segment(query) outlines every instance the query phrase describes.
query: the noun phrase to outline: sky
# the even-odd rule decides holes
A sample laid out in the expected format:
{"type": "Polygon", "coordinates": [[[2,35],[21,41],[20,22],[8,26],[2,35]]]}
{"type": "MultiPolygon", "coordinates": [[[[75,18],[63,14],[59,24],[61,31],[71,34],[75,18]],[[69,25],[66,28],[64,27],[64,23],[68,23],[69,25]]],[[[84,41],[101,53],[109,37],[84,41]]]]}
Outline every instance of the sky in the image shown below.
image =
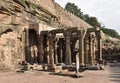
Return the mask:
{"type": "Polygon", "coordinates": [[[95,16],[101,24],[107,28],[114,29],[119,33],[120,36],[120,0],[54,0],[63,7],[65,7],[65,6],[67,3],[68,2],[74,3],[80,8],[83,13],[84,11],[84,14],[89,14],[91,16],[95,16]]]}

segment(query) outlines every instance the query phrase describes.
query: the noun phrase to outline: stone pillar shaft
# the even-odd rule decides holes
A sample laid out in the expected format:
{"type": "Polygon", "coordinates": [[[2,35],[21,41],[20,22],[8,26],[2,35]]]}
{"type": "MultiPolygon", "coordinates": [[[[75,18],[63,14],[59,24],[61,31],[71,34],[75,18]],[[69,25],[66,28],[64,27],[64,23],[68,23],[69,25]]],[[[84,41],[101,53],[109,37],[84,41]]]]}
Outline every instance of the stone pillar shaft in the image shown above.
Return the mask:
{"type": "Polygon", "coordinates": [[[49,49],[49,40],[50,42],[49,38],[46,38],[46,46],[44,50],[45,50],[45,54],[46,60],[45,62],[48,64],[50,64],[50,60],[49,49]]]}
{"type": "Polygon", "coordinates": [[[30,54],[29,41],[29,31],[30,30],[26,29],[25,36],[25,49],[26,61],[29,62],[30,62],[30,54]]]}
{"type": "Polygon", "coordinates": [[[39,44],[39,64],[42,64],[43,62],[44,51],[43,44],[43,38],[44,40],[43,36],[40,35],[39,44]]]}
{"type": "Polygon", "coordinates": [[[100,31],[96,31],[97,40],[98,50],[98,58],[96,59],[101,60],[102,60],[102,40],[101,31],[99,30],[100,31]]]}
{"type": "Polygon", "coordinates": [[[93,51],[92,46],[92,38],[90,34],[89,41],[89,62],[92,66],[93,62],[93,54],[92,56],[93,51]]]}
{"type": "Polygon", "coordinates": [[[78,34],[79,44],[79,56],[80,60],[79,58],[80,62],[80,66],[81,64],[83,67],[84,63],[84,38],[86,34],[86,30],[80,30],[76,33],[78,34]]]}
{"type": "Polygon", "coordinates": [[[65,36],[66,44],[66,57],[65,64],[67,65],[71,65],[71,42],[70,41],[71,37],[70,39],[71,33],[69,32],[65,32],[65,36]]]}
{"type": "Polygon", "coordinates": [[[84,46],[84,53],[85,57],[84,55],[85,64],[88,64],[88,43],[87,45],[88,41],[89,40],[85,39],[84,46]]]}
{"type": "Polygon", "coordinates": [[[58,40],[56,39],[54,43],[54,51],[55,63],[56,65],[58,62],[58,57],[57,50],[58,44],[57,46],[58,40]]]}
{"type": "Polygon", "coordinates": [[[62,61],[63,53],[62,45],[62,41],[63,40],[59,39],[58,46],[58,51],[59,55],[58,53],[59,57],[59,61],[58,59],[59,63],[60,63],[64,62],[62,61]]]}
{"type": "Polygon", "coordinates": [[[80,62],[80,65],[84,65],[84,43],[83,36],[80,36],[79,39],[79,54],[80,60],[79,58],[80,62]]]}
{"type": "Polygon", "coordinates": [[[93,52],[92,51],[93,59],[93,63],[95,64],[96,63],[95,58],[96,60],[95,51],[95,38],[93,38],[92,44],[93,42],[92,46],[93,52]]]}
{"type": "Polygon", "coordinates": [[[22,38],[23,48],[24,46],[23,51],[24,49],[23,54],[23,60],[24,62],[26,57],[24,56],[26,55],[25,48],[25,43],[26,45],[25,38],[25,34],[26,34],[24,30],[22,34],[22,38]]]}
{"type": "Polygon", "coordinates": [[[98,39],[98,59],[101,60],[102,60],[102,39],[98,38],[97,41],[98,39]]]}
{"type": "Polygon", "coordinates": [[[54,64],[54,49],[53,45],[54,41],[53,43],[54,39],[54,38],[52,34],[50,34],[49,41],[49,52],[50,60],[50,64],[54,64]]]}

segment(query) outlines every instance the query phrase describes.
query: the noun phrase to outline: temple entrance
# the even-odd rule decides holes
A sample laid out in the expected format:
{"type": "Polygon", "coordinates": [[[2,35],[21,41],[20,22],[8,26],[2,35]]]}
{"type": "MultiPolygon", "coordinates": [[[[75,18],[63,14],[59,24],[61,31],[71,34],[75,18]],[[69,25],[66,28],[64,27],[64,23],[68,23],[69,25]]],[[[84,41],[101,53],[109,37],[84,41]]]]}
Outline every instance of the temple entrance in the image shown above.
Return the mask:
{"type": "Polygon", "coordinates": [[[30,61],[29,59],[30,63],[31,64],[38,63],[38,46],[37,48],[38,44],[37,39],[37,34],[35,30],[33,29],[29,29],[29,47],[30,53],[29,57],[30,61]]]}

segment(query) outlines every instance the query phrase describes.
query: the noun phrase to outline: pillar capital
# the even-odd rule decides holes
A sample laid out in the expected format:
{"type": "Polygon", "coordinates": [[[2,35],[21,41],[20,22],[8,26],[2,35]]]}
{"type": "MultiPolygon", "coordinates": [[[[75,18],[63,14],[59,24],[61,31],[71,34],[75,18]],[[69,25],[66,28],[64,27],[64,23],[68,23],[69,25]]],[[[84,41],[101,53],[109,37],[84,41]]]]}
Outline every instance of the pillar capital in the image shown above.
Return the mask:
{"type": "Polygon", "coordinates": [[[40,35],[39,38],[40,41],[43,41],[44,40],[44,36],[42,35],[40,35]]]}
{"type": "Polygon", "coordinates": [[[71,32],[70,31],[66,31],[63,33],[65,37],[67,36],[71,36],[71,32]]]}
{"type": "Polygon", "coordinates": [[[78,38],[84,39],[82,38],[84,38],[86,34],[86,30],[79,30],[78,32],[77,30],[77,34],[78,38]]]}
{"type": "Polygon", "coordinates": [[[49,38],[55,38],[56,34],[50,32],[48,35],[49,38]]]}
{"type": "Polygon", "coordinates": [[[97,37],[97,39],[102,39],[102,34],[101,36],[102,31],[100,30],[98,31],[95,32],[95,33],[97,37]]]}
{"type": "Polygon", "coordinates": [[[66,44],[71,44],[71,32],[67,31],[65,33],[64,31],[65,41],[66,39],[66,44]]]}

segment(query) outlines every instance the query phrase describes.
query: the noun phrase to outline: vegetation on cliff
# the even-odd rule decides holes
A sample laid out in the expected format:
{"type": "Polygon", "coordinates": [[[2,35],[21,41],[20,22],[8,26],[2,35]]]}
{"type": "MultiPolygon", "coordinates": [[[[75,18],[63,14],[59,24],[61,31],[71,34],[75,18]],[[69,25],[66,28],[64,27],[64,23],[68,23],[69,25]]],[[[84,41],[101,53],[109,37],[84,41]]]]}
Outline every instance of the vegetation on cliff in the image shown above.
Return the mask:
{"type": "Polygon", "coordinates": [[[73,3],[67,3],[65,7],[65,9],[77,16],[85,21],[89,24],[93,26],[94,28],[99,27],[100,27],[103,32],[108,35],[115,38],[120,39],[120,36],[115,30],[107,28],[106,27],[101,25],[101,24],[96,17],[91,16],[87,14],[85,14],[80,10],[82,9],[78,8],[78,6],[73,3]]]}

